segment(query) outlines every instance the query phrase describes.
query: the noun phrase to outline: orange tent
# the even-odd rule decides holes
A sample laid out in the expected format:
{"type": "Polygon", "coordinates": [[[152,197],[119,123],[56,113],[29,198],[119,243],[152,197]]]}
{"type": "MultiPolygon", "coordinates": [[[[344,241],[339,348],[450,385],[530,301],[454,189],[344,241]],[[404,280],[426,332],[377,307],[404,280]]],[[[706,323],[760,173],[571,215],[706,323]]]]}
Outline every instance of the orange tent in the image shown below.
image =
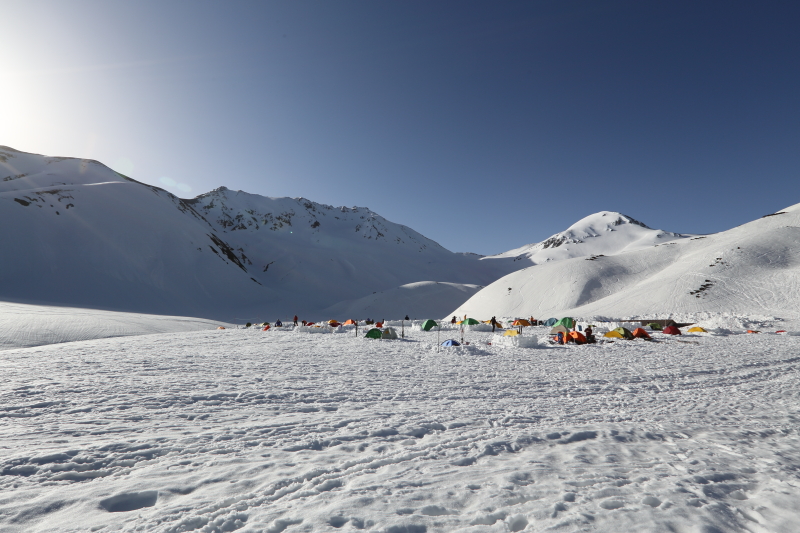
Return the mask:
{"type": "Polygon", "coordinates": [[[576,331],[568,332],[568,336],[577,344],[582,344],[586,343],[586,337],[580,332],[576,331]]]}
{"type": "Polygon", "coordinates": [[[342,324],[344,325],[354,325],[356,324],[352,319],[348,319],[347,321],[342,324]]]}
{"type": "Polygon", "coordinates": [[[531,326],[530,322],[528,320],[524,319],[517,319],[513,321],[513,326],[522,326],[526,327],[531,326]]]}
{"type": "Polygon", "coordinates": [[[756,330],[747,330],[747,333],[751,334],[760,333],[760,331],[756,330]]]}
{"type": "Polygon", "coordinates": [[[221,330],[225,330],[226,328],[222,326],[220,326],[216,329],[221,330]]]}
{"type": "Polygon", "coordinates": [[[651,336],[642,328],[636,328],[632,333],[633,336],[637,338],[650,339],[651,339],[651,336]]]}

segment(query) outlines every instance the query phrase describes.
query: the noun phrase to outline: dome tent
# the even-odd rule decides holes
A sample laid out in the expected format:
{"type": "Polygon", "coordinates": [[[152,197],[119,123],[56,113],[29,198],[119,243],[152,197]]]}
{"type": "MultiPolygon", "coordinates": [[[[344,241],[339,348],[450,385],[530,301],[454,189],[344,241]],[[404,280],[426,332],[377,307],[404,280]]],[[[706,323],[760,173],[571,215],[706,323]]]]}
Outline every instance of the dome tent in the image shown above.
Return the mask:
{"type": "Polygon", "coordinates": [[[428,319],[423,322],[421,326],[424,331],[429,331],[434,327],[438,327],[438,325],[434,320],[428,319]]]}
{"type": "Polygon", "coordinates": [[[377,328],[372,328],[365,334],[365,338],[378,339],[380,339],[382,334],[381,330],[377,328]]]}
{"type": "Polygon", "coordinates": [[[387,327],[382,333],[380,338],[383,339],[387,339],[391,340],[398,339],[398,335],[395,329],[391,327],[387,327]]]}
{"type": "Polygon", "coordinates": [[[451,339],[449,339],[441,343],[441,346],[450,347],[456,346],[460,346],[460,343],[455,340],[451,339]]]}
{"type": "Polygon", "coordinates": [[[568,329],[570,329],[574,327],[575,323],[574,319],[570,317],[564,317],[557,321],[555,325],[562,325],[568,329]]]}

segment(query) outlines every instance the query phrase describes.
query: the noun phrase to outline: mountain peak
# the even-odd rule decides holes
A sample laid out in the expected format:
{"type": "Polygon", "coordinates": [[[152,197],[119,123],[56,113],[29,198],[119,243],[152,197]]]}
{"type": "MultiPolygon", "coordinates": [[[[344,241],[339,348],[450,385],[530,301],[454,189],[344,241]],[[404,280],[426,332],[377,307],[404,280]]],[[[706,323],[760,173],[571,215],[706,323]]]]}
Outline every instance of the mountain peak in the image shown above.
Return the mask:
{"type": "Polygon", "coordinates": [[[582,218],[563,231],[555,234],[542,242],[530,244],[492,257],[514,257],[518,259],[527,259],[536,264],[557,260],[596,255],[611,255],[625,251],[647,247],[684,237],[682,235],[650,228],[645,224],[629,216],[613,211],[601,211],[582,218]]]}

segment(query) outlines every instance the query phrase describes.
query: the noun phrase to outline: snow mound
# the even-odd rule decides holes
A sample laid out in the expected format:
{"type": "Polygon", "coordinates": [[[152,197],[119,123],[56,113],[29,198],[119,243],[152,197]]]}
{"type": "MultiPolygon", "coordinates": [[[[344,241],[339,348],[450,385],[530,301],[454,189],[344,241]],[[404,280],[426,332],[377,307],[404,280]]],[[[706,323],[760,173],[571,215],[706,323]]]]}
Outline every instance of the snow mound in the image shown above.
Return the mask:
{"type": "Polygon", "coordinates": [[[351,318],[355,319],[369,317],[380,320],[385,318],[394,320],[390,325],[400,326],[400,322],[395,320],[408,316],[412,319],[441,316],[462,303],[481,289],[480,285],[430,281],[420,281],[385,290],[357,299],[340,302],[324,310],[323,315],[340,317],[344,320],[351,318]]]}
{"type": "Polygon", "coordinates": [[[217,329],[220,326],[232,328],[231,324],[187,317],[151,315],[49,306],[41,306],[4,302],[0,302],[0,329],[3,333],[0,337],[0,350],[4,350],[106,338],[217,329]]]}
{"type": "Polygon", "coordinates": [[[493,335],[491,341],[492,345],[507,348],[536,348],[540,347],[538,338],[536,335],[532,335],[520,336],[522,335],[513,336],[493,335]]]}

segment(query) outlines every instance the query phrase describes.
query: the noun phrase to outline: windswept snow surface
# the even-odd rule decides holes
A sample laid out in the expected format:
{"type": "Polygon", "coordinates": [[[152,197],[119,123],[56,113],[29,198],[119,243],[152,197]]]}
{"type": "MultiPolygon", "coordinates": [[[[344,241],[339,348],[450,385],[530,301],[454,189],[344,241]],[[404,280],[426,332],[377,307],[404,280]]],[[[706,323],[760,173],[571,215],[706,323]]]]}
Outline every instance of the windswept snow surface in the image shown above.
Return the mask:
{"type": "Polygon", "coordinates": [[[776,213],[721,233],[679,240],[639,250],[601,257],[576,258],[530,267],[510,274],[489,285],[453,312],[457,315],[469,314],[484,317],[494,315],[517,315],[544,318],[552,316],[602,316],[613,317],[700,313],[778,316],[784,318],[800,318],[800,203],[776,213]]]}
{"type": "Polygon", "coordinates": [[[197,318],[125,313],[63,307],[39,306],[4,302],[0,302],[0,350],[114,337],[193,331],[215,329],[220,326],[231,326],[228,324],[197,318]]]}
{"type": "MultiPolygon", "coordinates": [[[[470,346],[435,351],[436,332],[406,331],[406,340],[364,340],[362,330],[320,334],[235,329],[104,339],[0,352],[1,379],[0,528],[4,531],[203,531],[297,532],[306,531],[444,532],[569,531],[795,532],[800,521],[800,373],[800,337],[777,335],[685,335],[677,339],[654,333],[655,342],[621,341],[596,345],[524,349],[485,345],[492,333],[466,332],[470,346]]],[[[458,338],[458,331],[444,329],[439,336],[458,338]]],[[[541,337],[544,328],[526,328],[541,337]]]]}
{"type": "Polygon", "coordinates": [[[399,319],[407,315],[412,319],[423,319],[427,317],[442,316],[465,301],[483,287],[477,285],[427,281],[405,285],[373,294],[356,300],[341,302],[325,310],[324,315],[344,321],[349,318],[360,319],[367,317],[394,319],[399,319]]]}

